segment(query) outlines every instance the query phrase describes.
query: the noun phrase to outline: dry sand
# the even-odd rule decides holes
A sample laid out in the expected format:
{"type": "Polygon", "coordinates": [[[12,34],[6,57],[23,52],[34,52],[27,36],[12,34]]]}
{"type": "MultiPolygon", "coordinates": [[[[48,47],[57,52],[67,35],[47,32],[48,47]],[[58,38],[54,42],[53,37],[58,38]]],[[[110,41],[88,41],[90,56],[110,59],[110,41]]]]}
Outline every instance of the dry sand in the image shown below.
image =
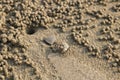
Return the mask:
{"type": "Polygon", "coordinates": [[[0,80],[120,80],[120,0],[0,0],[0,80]]]}

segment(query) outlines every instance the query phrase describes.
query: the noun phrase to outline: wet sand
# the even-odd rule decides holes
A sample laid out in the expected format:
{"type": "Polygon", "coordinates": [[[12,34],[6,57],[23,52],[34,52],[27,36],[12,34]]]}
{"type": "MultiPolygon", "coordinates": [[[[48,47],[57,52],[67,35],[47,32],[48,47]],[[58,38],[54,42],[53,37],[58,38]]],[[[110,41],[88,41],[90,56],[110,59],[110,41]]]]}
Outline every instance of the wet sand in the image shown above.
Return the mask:
{"type": "Polygon", "coordinates": [[[120,0],[0,0],[0,80],[120,80],[120,0]]]}

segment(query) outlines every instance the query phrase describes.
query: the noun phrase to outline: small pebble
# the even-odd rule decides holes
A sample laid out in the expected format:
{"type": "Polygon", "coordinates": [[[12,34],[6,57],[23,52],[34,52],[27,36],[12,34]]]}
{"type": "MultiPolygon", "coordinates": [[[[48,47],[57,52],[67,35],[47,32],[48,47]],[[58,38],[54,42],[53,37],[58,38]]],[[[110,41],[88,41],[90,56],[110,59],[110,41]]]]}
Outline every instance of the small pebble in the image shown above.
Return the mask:
{"type": "Polygon", "coordinates": [[[44,39],[46,43],[50,44],[50,45],[54,44],[55,40],[56,42],[56,37],[53,35],[51,35],[49,36],[44,39]]]}

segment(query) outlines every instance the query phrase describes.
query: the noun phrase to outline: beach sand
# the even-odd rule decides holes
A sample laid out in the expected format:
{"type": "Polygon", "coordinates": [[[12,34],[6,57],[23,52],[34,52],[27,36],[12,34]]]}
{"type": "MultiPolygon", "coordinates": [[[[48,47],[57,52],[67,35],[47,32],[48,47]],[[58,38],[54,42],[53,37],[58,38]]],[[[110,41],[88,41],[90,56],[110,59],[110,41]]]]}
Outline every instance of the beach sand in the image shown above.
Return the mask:
{"type": "Polygon", "coordinates": [[[120,80],[120,0],[0,0],[0,80],[120,80]]]}

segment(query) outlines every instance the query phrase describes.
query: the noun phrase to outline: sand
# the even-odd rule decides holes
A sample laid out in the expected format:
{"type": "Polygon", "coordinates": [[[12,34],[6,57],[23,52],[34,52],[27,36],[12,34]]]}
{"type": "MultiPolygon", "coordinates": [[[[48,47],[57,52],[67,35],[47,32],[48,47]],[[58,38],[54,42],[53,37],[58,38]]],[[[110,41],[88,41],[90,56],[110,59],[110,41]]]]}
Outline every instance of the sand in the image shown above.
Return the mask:
{"type": "Polygon", "coordinates": [[[120,80],[120,0],[0,0],[0,80],[120,80]]]}

